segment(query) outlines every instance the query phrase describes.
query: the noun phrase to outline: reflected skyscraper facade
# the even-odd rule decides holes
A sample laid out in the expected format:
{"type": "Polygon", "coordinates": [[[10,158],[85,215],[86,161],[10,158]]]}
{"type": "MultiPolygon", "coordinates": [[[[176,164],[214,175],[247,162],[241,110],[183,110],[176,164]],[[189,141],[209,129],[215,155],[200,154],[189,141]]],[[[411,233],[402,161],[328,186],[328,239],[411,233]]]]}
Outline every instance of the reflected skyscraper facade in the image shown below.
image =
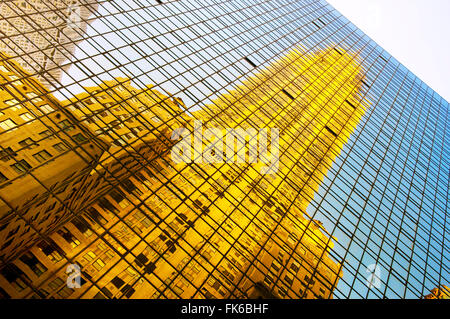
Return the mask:
{"type": "Polygon", "coordinates": [[[2,35],[0,42],[0,50],[4,53],[15,57],[18,63],[29,72],[38,74],[37,78],[45,87],[58,86],[64,72],[71,66],[65,62],[72,58],[77,44],[83,37],[87,27],[96,17],[91,17],[98,7],[98,2],[93,0],[59,0],[50,2],[41,0],[16,0],[0,2],[0,27],[2,35]]]}
{"type": "Polygon", "coordinates": [[[1,148],[0,293],[3,297],[26,298],[422,298],[435,288],[448,285],[448,253],[446,219],[448,191],[448,103],[324,1],[208,2],[201,3],[152,1],[129,4],[121,1],[98,2],[98,19],[86,33],[86,40],[79,44],[80,56],[71,66],[72,76],[60,91],[48,92],[33,72],[27,72],[8,55],[2,55],[0,133],[1,148]],[[278,129],[278,167],[264,175],[260,168],[269,162],[252,161],[251,130],[278,129]],[[218,161],[206,165],[194,157],[226,158],[226,149],[208,147],[222,141],[211,138],[211,130],[225,131],[240,128],[245,134],[233,142],[246,160],[242,163],[218,161]],[[188,163],[174,162],[171,152],[181,137],[173,133],[180,129],[204,139],[188,163]],[[67,268],[77,264],[81,270],[68,279],[67,268]]]}

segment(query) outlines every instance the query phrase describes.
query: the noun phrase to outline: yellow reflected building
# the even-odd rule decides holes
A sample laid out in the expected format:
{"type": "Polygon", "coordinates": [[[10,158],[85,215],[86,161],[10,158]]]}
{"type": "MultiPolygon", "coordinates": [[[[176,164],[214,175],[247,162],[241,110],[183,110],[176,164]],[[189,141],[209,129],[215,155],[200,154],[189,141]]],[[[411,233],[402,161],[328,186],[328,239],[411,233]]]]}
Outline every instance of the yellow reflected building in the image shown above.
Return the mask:
{"type": "Polygon", "coordinates": [[[424,299],[429,299],[433,300],[442,299],[450,299],[450,288],[444,285],[443,285],[439,288],[435,288],[431,290],[431,294],[425,296],[424,299]]]}
{"type": "MultiPolygon", "coordinates": [[[[306,209],[331,165],[358,124],[368,105],[361,97],[360,92],[364,82],[358,58],[336,47],[303,56],[302,52],[294,50],[275,63],[245,79],[241,85],[214,100],[213,104],[189,115],[185,114],[182,101],[162,94],[150,86],[142,89],[134,88],[128,79],[119,78],[102,84],[62,103],[64,111],[83,125],[86,133],[109,146],[89,172],[67,188],[77,190],[63,198],[67,221],[48,233],[47,239],[36,243],[21,256],[5,257],[0,270],[0,294],[16,298],[326,298],[331,298],[342,272],[340,261],[332,259],[334,243],[321,223],[306,214],[306,209]],[[207,133],[211,129],[277,129],[279,133],[277,164],[264,174],[268,161],[251,161],[252,149],[244,143],[247,160],[242,163],[225,162],[203,163],[199,161],[174,162],[170,152],[180,140],[173,140],[174,132],[181,128],[193,136],[203,135],[200,146],[192,154],[217,157],[208,146],[212,142],[207,133]],[[66,283],[68,276],[65,269],[72,264],[80,265],[82,282],[80,288],[71,288],[66,283]]],[[[30,210],[35,212],[40,208],[30,206],[30,210]]]]}
{"type": "MultiPolygon", "coordinates": [[[[59,183],[72,181],[76,172],[89,173],[91,165],[100,159],[105,143],[88,135],[82,122],[76,121],[50,93],[36,80],[23,71],[20,66],[0,52],[0,216],[1,223],[0,232],[0,257],[4,259],[9,255],[21,249],[34,240],[40,239],[40,233],[56,225],[62,216],[56,207],[58,200],[55,196],[49,196],[52,187],[59,183]],[[48,205],[35,205],[42,202],[44,196],[48,205]]],[[[60,189],[53,189],[55,193],[60,189]]]]}

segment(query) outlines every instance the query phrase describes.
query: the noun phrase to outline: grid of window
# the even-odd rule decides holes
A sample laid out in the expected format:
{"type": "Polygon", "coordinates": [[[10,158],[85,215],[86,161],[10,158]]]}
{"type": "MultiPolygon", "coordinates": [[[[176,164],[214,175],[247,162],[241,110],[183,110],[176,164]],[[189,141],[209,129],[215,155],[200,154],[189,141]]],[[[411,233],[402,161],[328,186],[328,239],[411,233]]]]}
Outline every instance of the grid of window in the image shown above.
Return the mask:
{"type": "Polygon", "coordinates": [[[449,273],[446,219],[449,186],[448,103],[323,0],[179,1],[79,1],[5,0],[0,5],[0,24],[7,27],[7,37],[1,41],[0,93],[0,297],[37,298],[421,298],[429,294],[446,295],[449,273]],[[80,266],[80,287],[66,286],[67,268],[77,271],[72,265],[80,266]],[[199,146],[186,163],[173,158],[185,156],[184,141],[199,146]],[[39,37],[31,36],[38,32],[22,18],[38,14],[39,37]],[[232,137],[232,153],[228,148],[230,128],[243,134],[232,137]],[[45,38],[56,39],[49,49],[41,46],[45,38]],[[257,148],[252,148],[252,128],[256,132],[257,148]],[[22,44],[24,38],[39,48],[22,44]]]}

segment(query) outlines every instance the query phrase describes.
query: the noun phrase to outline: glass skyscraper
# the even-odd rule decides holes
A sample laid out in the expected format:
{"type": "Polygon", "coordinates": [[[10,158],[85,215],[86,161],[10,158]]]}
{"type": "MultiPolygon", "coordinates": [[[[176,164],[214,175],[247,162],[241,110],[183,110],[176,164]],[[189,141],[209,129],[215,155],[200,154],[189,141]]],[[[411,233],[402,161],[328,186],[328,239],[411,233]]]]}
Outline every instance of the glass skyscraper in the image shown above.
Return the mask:
{"type": "Polygon", "coordinates": [[[230,1],[58,1],[57,6],[46,1],[14,0],[0,3],[0,25],[9,27],[0,45],[0,297],[7,298],[319,298],[448,298],[449,264],[447,213],[449,179],[448,116],[449,104],[325,1],[308,0],[230,1]]]}

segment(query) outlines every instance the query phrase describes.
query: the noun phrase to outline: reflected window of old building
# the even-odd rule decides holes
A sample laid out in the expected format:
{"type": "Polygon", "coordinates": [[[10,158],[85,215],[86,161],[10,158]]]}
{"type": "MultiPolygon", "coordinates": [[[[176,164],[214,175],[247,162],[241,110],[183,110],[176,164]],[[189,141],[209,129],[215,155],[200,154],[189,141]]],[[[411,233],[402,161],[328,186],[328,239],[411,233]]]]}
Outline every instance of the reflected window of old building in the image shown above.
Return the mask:
{"type": "MultiPolygon", "coordinates": [[[[105,197],[103,197],[98,200],[98,206],[99,206],[107,213],[118,213],[118,209],[105,197]]],[[[90,213],[96,222],[100,224],[105,224],[101,215],[95,208],[91,207],[90,212],[90,213]]]]}
{"type": "Polygon", "coordinates": [[[113,258],[115,255],[115,253],[110,249],[105,252],[105,257],[104,255],[105,260],[109,260],[113,258]]]}
{"type": "Polygon", "coordinates": [[[53,133],[49,130],[45,130],[45,131],[39,133],[39,134],[42,140],[43,139],[54,139],[55,137],[53,133]]]}
{"type": "Polygon", "coordinates": [[[56,232],[67,241],[66,242],[70,244],[72,248],[75,248],[80,245],[80,241],[65,227],[64,227],[56,232]]]}
{"type": "Polygon", "coordinates": [[[5,73],[9,73],[10,72],[4,65],[0,65],[0,71],[1,71],[5,73]]]}
{"type": "Polygon", "coordinates": [[[19,103],[19,101],[15,99],[8,99],[10,100],[6,100],[3,102],[9,106],[14,106],[19,103]]]}
{"type": "Polygon", "coordinates": [[[10,147],[0,150],[0,160],[4,162],[6,162],[12,159],[13,159],[13,157],[17,156],[17,153],[14,152],[11,147],[10,147]]]}
{"type": "Polygon", "coordinates": [[[74,127],[70,121],[68,120],[64,120],[60,122],[59,121],[58,125],[62,130],[68,132],[74,129],[74,127]]]}
{"type": "Polygon", "coordinates": [[[81,216],[78,217],[72,221],[72,224],[87,238],[94,234],[93,233],[88,222],[81,216]]]}
{"type": "Polygon", "coordinates": [[[84,255],[83,258],[87,260],[89,262],[90,262],[96,258],[96,254],[92,251],[90,251],[84,255]]]}
{"type": "Polygon", "coordinates": [[[57,295],[62,298],[68,298],[74,291],[75,290],[70,288],[66,286],[64,287],[57,292],[57,295]]]}
{"type": "Polygon", "coordinates": [[[135,290],[131,285],[128,284],[126,285],[120,290],[124,295],[125,297],[129,298],[134,294],[135,290]]]}
{"type": "Polygon", "coordinates": [[[65,284],[64,280],[59,277],[57,277],[48,284],[48,287],[52,290],[50,291],[55,291],[64,284],[65,284]]]}
{"type": "Polygon", "coordinates": [[[79,133],[80,134],[77,134],[73,136],[72,137],[73,140],[78,143],[83,143],[87,141],[87,139],[83,134],[79,133]]]}
{"type": "Polygon", "coordinates": [[[44,113],[47,114],[53,112],[54,110],[50,105],[46,104],[39,106],[40,110],[44,113]]]}
{"type": "Polygon", "coordinates": [[[7,181],[8,179],[4,174],[0,172],[0,183],[7,181]]]}
{"type": "Polygon", "coordinates": [[[278,295],[279,293],[280,297],[284,297],[288,294],[288,290],[286,286],[282,285],[278,290],[278,295]]]}
{"type": "Polygon", "coordinates": [[[28,287],[27,283],[31,282],[29,278],[24,274],[22,270],[21,270],[14,264],[9,264],[4,267],[4,268],[0,270],[0,275],[1,275],[14,287],[17,292],[21,292],[22,291],[28,287]]]}
{"type": "Polygon", "coordinates": [[[21,256],[19,259],[31,269],[38,277],[40,276],[47,271],[47,268],[30,252],[28,252],[21,256]]]}
{"type": "Polygon", "coordinates": [[[26,112],[28,113],[24,113],[19,115],[21,119],[27,122],[30,121],[34,120],[34,115],[33,117],[30,113],[26,112]]]}
{"type": "MultiPolygon", "coordinates": [[[[99,205],[106,210],[108,210],[111,212],[116,212],[119,210],[105,197],[104,197],[99,200],[99,205]]],[[[125,199],[126,198],[124,194],[119,190],[113,190],[109,194],[116,203],[120,205],[125,199]]]]}
{"type": "Polygon", "coordinates": [[[44,150],[33,155],[34,159],[40,163],[44,163],[45,162],[51,158],[52,158],[52,156],[48,151],[44,150]]]}
{"type": "Polygon", "coordinates": [[[31,169],[33,167],[24,160],[21,160],[16,163],[11,165],[11,166],[18,174],[24,173],[31,169]]]}
{"type": "Polygon", "coordinates": [[[120,289],[125,283],[122,279],[117,276],[115,277],[111,280],[111,283],[118,289],[120,289]]]}
{"type": "Polygon", "coordinates": [[[9,119],[5,120],[1,122],[0,123],[0,128],[2,128],[4,130],[8,130],[16,127],[17,125],[13,120],[9,119]]]}
{"type": "Polygon", "coordinates": [[[53,145],[53,148],[59,152],[62,153],[68,150],[69,148],[65,145],[67,144],[60,142],[62,143],[60,143],[53,145]]]}
{"type": "Polygon", "coordinates": [[[99,258],[92,264],[94,268],[98,271],[100,271],[105,265],[105,264],[102,259],[99,258]]]}
{"type": "Polygon", "coordinates": [[[320,297],[323,299],[326,293],[326,292],[321,286],[319,289],[320,295],[321,293],[320,297]]]}
{"type": "Polygon", "coordinates": [[[27,138],[17,143],[22,147],[27,149],[31,149],[36,147],[39,146],[32,138],[27,138]]]}
{"type": "Polygon", "coordinates": [[[47,239],[47,242],[45,241],[40,242],[37,246],[52,262],[56,263],[62,260],[65,253],[52,239],[47,239]]]}
{"type": "Polygon", "coordinates": [[[125,190],[130,194],[134,194],[137,197],[139,197],[143,195],[142,191],[129,179],[127,179],[123,181],[122,185],[125,190]]]}

